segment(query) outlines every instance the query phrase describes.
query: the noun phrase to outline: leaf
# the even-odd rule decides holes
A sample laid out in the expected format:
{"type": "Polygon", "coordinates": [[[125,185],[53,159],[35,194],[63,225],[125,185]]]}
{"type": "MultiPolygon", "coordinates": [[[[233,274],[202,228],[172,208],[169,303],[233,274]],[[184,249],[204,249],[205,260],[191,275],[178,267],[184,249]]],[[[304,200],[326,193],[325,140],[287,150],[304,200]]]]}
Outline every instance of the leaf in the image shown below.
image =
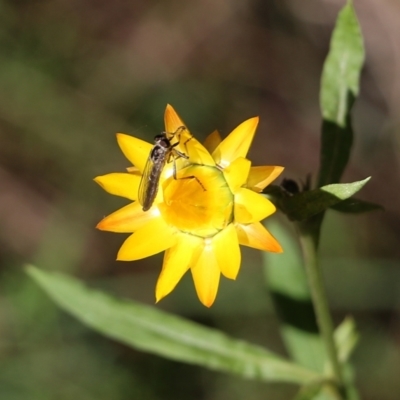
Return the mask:
{"type": "Polygon", "coordinates": [[[365,56],[362,35],[352,1],[348,1],[339,14],[332,36],[330,46],[330,51],[324,64],[321,84],[320,103],[324,120],[329,121],[341,127],[345,127],[346,117],[350,108],[349,99],[349,95],[353,98],[357,97],[359,90],[359,78],[365,56]]]}
{"type": "Polygon", "coordinates": [[[331,208],[337,211],[345,213],[361,213],[379,210],[385,210],[381,205],[369,202],[354,198],[350,198],[340,202],[333,206],[331,208]]]}
{"type": "Polygon", "coordinates": [[[337,348],[339,358],[340,362],[345,363],[349,358],[357,343],[359,339],[359,335],[356,329],[355,322],[353,318],[347,317],[336,329],[334,333],[335,341],[337,348]]]}
{"type": "Polygon", "coordinates": [[[333,206],[341,201],[349,198],[360,190],[370,179],[370,177],[361,181],[345,184],[333,184],[324,186],[320,188],[299,193],[281,200],[280,205],[283,210],[291,220],[299,221],[303,221],[326,210],[328,208],[333,206]]]}
{"type": "Polygon", "coordinates": [[[322,392],[324,382],[320,381],[321,382],[313,382],[312,384],[302,387],[297,394],[294,400],[337,400],[337,398],[324,396],[322,392]]]}
{"type": "Polygon", "coordinates": [[[331,122],[324,120],[322,125],[321,148],[320,153],[321,162],[318,179],[318,186],[323,186],[327,184],[335,183],[339,182],[344,171],[348,163],[353,142],[353,132],[350,115],[349,117],[348,115],[346,127],[341,127],[331,122]]]}
{"type": "Polygon", "coordinates": [[[318,186],[339,182],[345,168],[348,162],[353,141],[353,134],[350,111],[359,91],[359,79],[365,55],[362,35],[352,2],[349,1],[339,14],[330,44],[330,50],[324,65],[321,82],[320,103],[323,118],[321,148],[321,162],[318,180],[318,186]]]}
{"type": "Polygon", "coordinates": [[[304,384],[320,377],[317,373],[287,361],[261,347],[231,338],[217,330],[205,327],[158,310],[152,307],[131,301],[116,299],[100,291],[89,289],[76,279],[59,273],[49,273],[29,265],[27,272],[47,293],[58,305],[88,326],[109,337],[120,341],[132,347],[171,359],[202,366],[214,370],[237,374],[242,377],[270,381],[280,381],[304,384]]]}

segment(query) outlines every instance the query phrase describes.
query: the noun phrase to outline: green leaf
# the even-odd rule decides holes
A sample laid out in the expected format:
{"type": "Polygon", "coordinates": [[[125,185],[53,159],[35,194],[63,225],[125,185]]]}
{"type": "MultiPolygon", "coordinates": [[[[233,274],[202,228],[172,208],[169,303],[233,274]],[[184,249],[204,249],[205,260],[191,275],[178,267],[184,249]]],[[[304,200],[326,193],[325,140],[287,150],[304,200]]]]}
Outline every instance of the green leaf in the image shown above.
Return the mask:
{"type": "Polygon", "coordinates": [[[327,396],[322,392],[323,388],[324,382],[320,381],[321,382],[313,382],[312,384],[302,387],[297,394],[294,400],[337,400],[337,397],[331,396],[327,396]]]}
{"type": "Polygon", "coordinates": [[[348,360],[357,343],[359,339],[359,336],[357,332],[354,319],[348,316],[336,329],[334,333],[336,346],[338,351],[339,360],[344,363],[348,360]]]}
{"type": "Polygon", "coordinates": [[[353,142],[353,132],[350,115],[349,117],[348,115],[346,127],[341,127],[329,121],[323,121],[322,129],[320,158],[321,158],[318,180],[318,186],[322,186],[333,183],[339,182],[344,171],[348,163],[353,142]]]}
{"type": "MultiPolygon", "coordinates": [[[[357,390],[354,385],[354,377],[352,372],[352,368],[347,362],[358,340],[358,333],[356,332],[355,323],[352,318],[348,317],[338,326],[334,333],[335,341],[337,347],[339,359],[342,364],[342,366],[346,383],[345,387],[346,393],[346,399],[351,400],[358,400],[357,390]]],[[[343,398],[338,393],[334,391],[334,386],[330,385],[328,381],[321,381],[316,381],[302,387],[295,398],[295,400],[337,400],[343,398]]]]}
{"type": "Polygon", "coordinates": [[[51,273],[29,266],[27,272],[47,293],[58,305],[88,326],[109,337],[120,341],[132,347],[171,359],[202,366],[214,370],[237,374],[242,377],[270,381],[281,381],[304,384],[320,377],[317,373],[287,361],[261,347],[231,338],[221,332],[183,319],[158,310],[152,307],[131,301],[116,299],[102,292],[88,288],[76,279],[59,273],[51,273]]]}
{"type": "Polygon", "coordinates": [[[360,190],[370,179],[369,177],[364,180],[346,184],[333,184],[324,186],[320,188],[299,193],[281,200],[280,206],[290,219],[296,221],[303,221],[326,210],[328,208],[333,206],[341,201],[349,198],[360,190]]]}
{"type": "Polygon", "coordinates": [[[348,162],[353,141],[353,134],[350,111],[359,91],[359,79],[365,55],[362,35],[352,2],[348,1],[347,5],[343,8],[338,17],[331,41],[330,50],[324,65],[321,82],[320,103],[323,118],[321,148],[321,162],[318,180],[318,186],[339,182],[345,168],[348,162]]]}
{"type": "Polygon", "coordinates": [[[349,95],[353,98],[357,97],[359,90],[359,78],[365,56],[362,35],[352,1],[348,1],[347,5],[340,12],[332,35],[329,53],[323,67],[320,98],[321,107],[324,120],[332,122],[340,127],[344,127],[349,109],[349,95]]]}
{"type": "Polygon", "coordinates": [[[331,207],[335,210],[344,213],[361,213],[379,210],[384,210],[384,208],[380,205],[373,203],[354,198],[350,198],[345,200],[344,200],[337,204],[331,207]]]}

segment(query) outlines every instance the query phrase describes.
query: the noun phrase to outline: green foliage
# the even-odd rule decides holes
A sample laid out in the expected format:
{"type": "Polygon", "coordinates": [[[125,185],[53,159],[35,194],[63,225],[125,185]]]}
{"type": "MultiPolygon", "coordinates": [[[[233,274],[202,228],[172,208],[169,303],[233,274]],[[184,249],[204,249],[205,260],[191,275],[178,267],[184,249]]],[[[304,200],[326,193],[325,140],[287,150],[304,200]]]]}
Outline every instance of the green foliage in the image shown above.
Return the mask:
{"type": "Polygon", "coordinates": [[[338,327],[335,332],[335,340],[337,347],[339,359],[342,362],[347,362],[358,341],[359,337],[358,333],[357,333],[354,319],[348,316],[338,327]]]}
{"type": "Polygon", "coordinates": [[[285,191],[279,188],[275,187],[271,193],[277,205],[288,217],[291,221],[304,221],[338,204],[344,200],[348,199],[360,190],[370,179],[370,177],[363,180],[345,184],[331,184],[312,190],[301,192],[291,195],[286,194],[285,191]]]}
{"type": "Polygon", "coordinates": [[[350,115],[348,114],[346,127],[342,127],[332,122],[324,120],[322,126],[320,158],[320,168],[318,180],[318,186],[323,186],[327,184],[335,183],[339,182],[349,160],[353,141],[353,132],[350,115]]]}
{"type": "Polygon", "coordinates": [[[286,188],[272,187],[268,193],[290,220],[298,222],[297,226],[306,266],[305,272],[301,270],[301,262],[286,259],[285,268],[290,268],[291,278],[285,279],[284,275],[274,263],[274,256],[268,256],[268,264],[266,268],[271,279],[270,284],[278,311],[282,319],[282,333],[291,356],[303,364],[309,365],[313,355],[303,353],[305,349],[311,350],[324,343],[325,355],[319,361],[319,370],[324,371],[334,378],[330,384],[316,381],[302,387],[295,400],[306,400],[357,399],[357,391],[354,386],[350,367],[346,363],[357,341],[354,323],[349,319],[344,321],[334,334],[332,321],[329,311],[320,267],[316,255],[324,212],[329,208],[337,206],[339,210],[350,212],[361,212],[376,209],[375,205],[350,198],[368,182],[370,177],[361,181],[345,184],[338,184],[349,161],[353,139],[353,132],[350,113],[359,89],[359,80],[364,58],[364,51],[361,33],[352,3],[348,1],[347,5],[340,12],[331,41],[330,52],[325,62],[322,77],[320,99],[323,119],[321,142],[320,166],[316,189],[311,189],[309,184],[304,185],[303,190],[288,192],[286,188]],[[305,325],[304,319],[307,315],[311,315],[310,321],[318,321],[318,328],[311,329],[305,325]],[[316,317],[305,308],[311,297],[313,301],[316,317]],[[293,310],[298,310],[302,316],[302,324],[299,323],[293,310]],[[303,275],[307,275],[310,292],[305,288],[303,275]],[[295,298],[299,292],[303,294],[302,298],[295,298]],[[301,278],[296,282],[294,275],[301,278]]]}
{"type": "Polygon", "coordinates": [[[380,210],[383,210],[383,207],[380,205],[355,198],[351,198],[347,199],[340,202],[331,207],[333,209],[340,212],[347,213],[361,213],[380,210]]]}
{"type": "MultiPolygon", "coordinates": [[[[307,367],[322,373],[326,372],[328,360],[324,345],[315,321],[315,315],[312,309],[311,297],[298,244],[290,233],[288,228],[284,229],[281,224],[274,224],[271,228],[286,251],[282,254],[263,253],[264,263],[264,271],[269,289],[272,295],[276,309],[281,321],[280,328],[283,340],[287,350],[293,360],[307,367]]],[[[356,330],[355,323],[352,318],[346,318],[336,329],[334,335],[339,360],[346,369],[351,369],[347,363],[358,341],[358,334],[356,330]]],[[[332,385],[325,381],[315,381],[302,387],[294,400],[334,400],[338,398],[334,392],[332,385]]],[[[349,390],[353,389],[352,376],[350,376],[347,385],[349,390]]],[[[349,395],[349,399],[356,399],[357,397],[349,395]]]]}
{"type": "Polygon", "coordinates": [[[351,109],[359,90],[359,78],[365,56],[362,36],[354,8],[350,0],[339,14],[331,41],[330,50],[324,65],[321,83],[320,102],[323,117],[321,147],[321,162],[318,181],[318,186],[339,182],[343,172],[349,160],[353,139],[353,133],[350,114],[351,109]]]}
{"type": "Polygon", "coordinates": [[[170,359],[198,365],[214,370],[237,374],[244,378],[249,378],[267,381],[280,381],[303,384],[318,378],[318,374],[288,361],[261,347],[238,340],[233,339],[218,331],[157,310],[152,307],[129,301],[118,300],[101,292],[87,288],[77,280],[59,273],[48,273],[31,266],[27,270],[29,274],[47,293],[59,306],[73,315],[85,324],[107,336],[120,341],[132,347],[156,354],[170,359]]]}
{"type": "Polygon", "coordinates": [[[346,119],[349,110],[352,104],[349,101],[349,97],[355,98],[358,94],[359,90],[359,78],[365,56],[362,35],[352,2],[353,1],[349,1],[339,14],[333,34],[331,39],[330,50],[324,65],[321,83],[321,87],[320,100],[322,113],[324,120],[329,121],[341,127],[346,127],[346,119]]]}
{"type": "Polygon", "coordinates": [[[304,221],[330,208],[343,212],[358,213],[377,210],[380,206],[360,200],[350,199],[368,180],[346,184],[338,184],[349,160],[353,139],[353,132],[350,113],[353,104],[359,90],[359,79],[365,55],[364,50],[362,36],[352,2],[350,0],[339,14],[332,38],[329,53],[324,65],[322,77],[320,98],[323,118],[321,141],[320,167],[317,185],[317,189],[311,190],[307,187],[302,193],[289,194],[282,188],[271,186],[266,193],[270,195],[280,209],[293,221],[304,221]]]}

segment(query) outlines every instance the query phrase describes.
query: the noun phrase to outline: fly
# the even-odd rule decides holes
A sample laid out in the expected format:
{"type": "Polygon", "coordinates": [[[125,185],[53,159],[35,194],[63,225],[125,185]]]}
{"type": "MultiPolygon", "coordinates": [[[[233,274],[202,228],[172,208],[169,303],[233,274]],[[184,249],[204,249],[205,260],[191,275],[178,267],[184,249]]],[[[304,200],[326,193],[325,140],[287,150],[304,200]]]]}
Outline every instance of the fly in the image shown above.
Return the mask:
{"type": "Polygon", "coordinates": [[[171,141],[174,137],[180,134],[186,128],[183,126],[177,129],[168,139],[168,132],[163,132],[159,135],[155,136],[154,141],[154,145],[150,152],[149,156],[144,169],[138,192],[138,199],[144,212],[150,209],[156,197],[158,191],[161,174],[166,163],[171,161],[173,157],[174,165],[173,171],[175,180],[176,178],[176,167],[175,162],[176,158],[183,158],[187,159],[190,157],[174,148],[180,143],[179,138],[176,143],[172,144],[171,141]]]}

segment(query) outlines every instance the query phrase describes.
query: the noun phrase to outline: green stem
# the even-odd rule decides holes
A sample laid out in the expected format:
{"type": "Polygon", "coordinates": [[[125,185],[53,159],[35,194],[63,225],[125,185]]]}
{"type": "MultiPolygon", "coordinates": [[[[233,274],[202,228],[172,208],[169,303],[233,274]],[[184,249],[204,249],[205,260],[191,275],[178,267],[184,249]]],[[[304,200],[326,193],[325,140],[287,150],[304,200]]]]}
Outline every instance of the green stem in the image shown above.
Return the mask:
{"type": "Polygon", "coordinates": [[[303,253],[304,261],[312,298],[317,319],[317,323],[323,339],[326,348],[331,370],[334,378],[337,383],[339,391],[342,392],[344,387],[341,367],[338,358],[336,346],[334,340],[334,330],[331,315],[329,310],[327,297],[320,266],[319,266],[317,254],[319,238],[320,228],[322,222],[323,214],[306,221],[298,224],[300,235],[300,241],[303,253]]]}

